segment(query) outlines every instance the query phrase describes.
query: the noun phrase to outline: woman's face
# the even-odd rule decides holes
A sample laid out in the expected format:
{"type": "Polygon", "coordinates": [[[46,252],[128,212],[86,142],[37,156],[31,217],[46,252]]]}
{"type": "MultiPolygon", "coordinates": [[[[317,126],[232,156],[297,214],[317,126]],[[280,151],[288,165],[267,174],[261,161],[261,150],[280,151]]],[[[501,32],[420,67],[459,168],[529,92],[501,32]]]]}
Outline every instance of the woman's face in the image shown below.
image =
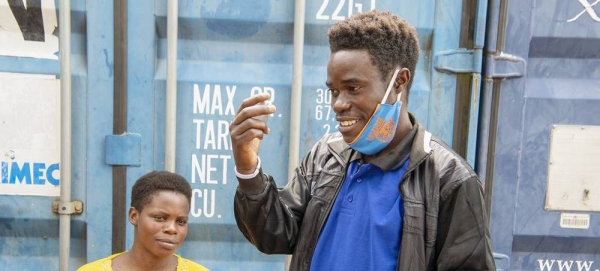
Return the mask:
{"type": "Polygon", "coordinates": [[[168,257],[174,254],[175,252],[183,242],[187,234],[187,225],[189,209],[189,203],[186,197],[182,194],[171,191],[165,190],[153,194],[150,202],[144,205],[141,212],[132,207],[130,208],[129,215],[130,222],[135,226],[134,248],[142,249],[150,255],[157,258],[168,257]]]}

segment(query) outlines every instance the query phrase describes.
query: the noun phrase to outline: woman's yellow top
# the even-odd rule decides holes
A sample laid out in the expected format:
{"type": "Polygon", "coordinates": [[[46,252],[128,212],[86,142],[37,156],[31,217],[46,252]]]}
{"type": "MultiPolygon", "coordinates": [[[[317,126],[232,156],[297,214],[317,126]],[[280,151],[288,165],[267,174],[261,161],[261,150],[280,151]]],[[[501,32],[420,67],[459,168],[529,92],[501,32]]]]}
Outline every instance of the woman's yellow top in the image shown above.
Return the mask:
{"type": "MultiPolygon", "coordinates": [[[[113,271],[112,266],[112,259],[113,259],[123,253],[123,252],[115,254],[110,256],[84,265],[77,270],[79,271],[113,271]]],[[[209,269],[190,260],[181,257],[175,254],[178,262],[177,267],[177,271],[209,271],[209,269]]]]}

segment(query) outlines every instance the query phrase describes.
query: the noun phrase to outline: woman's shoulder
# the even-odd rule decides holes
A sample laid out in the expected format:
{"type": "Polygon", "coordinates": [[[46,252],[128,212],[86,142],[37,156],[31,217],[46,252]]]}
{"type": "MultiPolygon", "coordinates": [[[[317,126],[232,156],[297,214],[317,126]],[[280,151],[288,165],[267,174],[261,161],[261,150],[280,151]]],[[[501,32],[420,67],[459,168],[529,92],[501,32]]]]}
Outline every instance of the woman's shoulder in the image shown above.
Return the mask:
{"type": "Polygon", "coordinates": [[[177,271],[210,271],[207,268],[191,260],[182,257],[178,255],[176,255],[178,259],[178,266],[177,271]]]}
{"type": "Polygon", "coordinates": [[[123,253],[117,253],[104,258],[100,259],[86,264],[80,267],[77,271],[112,271],[111,263],[112,259],[123,253]]]}

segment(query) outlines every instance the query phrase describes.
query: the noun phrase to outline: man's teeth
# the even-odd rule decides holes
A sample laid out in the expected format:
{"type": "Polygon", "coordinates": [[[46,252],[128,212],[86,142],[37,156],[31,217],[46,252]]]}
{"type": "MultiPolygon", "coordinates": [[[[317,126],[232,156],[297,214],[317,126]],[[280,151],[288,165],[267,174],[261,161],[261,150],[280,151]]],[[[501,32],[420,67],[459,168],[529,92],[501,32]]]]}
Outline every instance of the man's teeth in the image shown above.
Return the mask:
{"type": "Polygon", "coordinates": [[[358,122],[358,120],[354,120],[350,121],[344,121],[340,122],[341,126],[343,127],[350,126],[358,122]]]}

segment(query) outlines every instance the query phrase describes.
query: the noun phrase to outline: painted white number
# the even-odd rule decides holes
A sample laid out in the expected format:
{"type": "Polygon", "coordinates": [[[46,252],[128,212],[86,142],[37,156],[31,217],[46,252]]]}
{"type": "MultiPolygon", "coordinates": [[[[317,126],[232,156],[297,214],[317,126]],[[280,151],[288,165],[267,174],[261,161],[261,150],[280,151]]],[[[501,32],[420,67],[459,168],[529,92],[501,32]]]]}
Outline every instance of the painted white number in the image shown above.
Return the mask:
{"type": "Polygon", "coordinates": [[[321,105],[317,105],[315,109],[315,119],[318,120],[322,120],[322,107],[321,105]]]}
{"type": "MultiPolygon", "coordinates": [[[[344,20],[345,17],[343,16],[339,16],[340,11],[341,11],[344,6],[345,2],[344,0],[340,0],[332,16],[332,20],[340,20],[338,21],[344,20]]],[[[352,10],[349,7],[349,16],[351,12],[350,10],[352,10]]]]}
{"type": "MultiPolygon", "coordinates": [[[[357,13],[361,13],[362,11],[362,4],[360,3],[358,3],[354,5],[355,8],[356,6],[357,13]]],[[[348,17],[352,16],[352,9],[348,9],[348,17]]],[[[349,6],[353,6],[353,1],[354,0],[349,0],[349,6]]]]}
{"type": "Polygon", "coordinates": [[[264,93],[268,93],[270,94],[270,98],[268,101],[268,103],[273,104],[274,102],[275,96],[275,92],[274,88],[270,87],[260,87],[256,86],[251,88],[251,96],[252,96],[264,93]]]}
{"type": "MultiPolygon", "coordinates": [[[[329,5],[329,0],[323,0],[322,4],[317,12],[316,17],[317,20],[333,20],[339,21],[344,20],[346,16],[340,15],[343,9],[345,8],[347,9],[347,17],[348,17],[352,16],[354,12],[359,13],[363,11],[363,3],[354,3],[355,0],[337,0],[339,1],[336,7],[331,16],[325,14],[326,9],[329,5]]],[[[375,9],[376,0],[370,0],[371,11],[375,9]]]]}
{"type": "Polygon", "coordinates": [[[318,96],[316,100],[317,104],[330,104],[331,102],[331,94],[329,91],[322,89],[317,89],[318,96]]]}
{"type": "Polygon", "coordinates": [[[328,124],[324,124],[326,125],[322,125],[324,126],[322,127],[326,129],[325,134],[328,134],[330,131],[330,125],[328,124]]]}
{"type": "MultiPolygon", "coordinates": [[[[325,130],[324,136],[325,135],[327,134],[330,133],[331,129],[331,125],[329,124],[324,124],[323,127],[325,130]]],[[[339,125],[340,124],[336,125],[335,124],[334,129],[338,129],[339,127],[339,125]]]]}
{"type": "Polygon", "coordinates": [[[329,18],[329,16],[323,14],[329,2],[329,0],[324,0],[323,3],[319,9],[317,13],[316,18],[318,20],[328,20],[329,18]]]}
{"type": "Polygon", "coordinates": [[[330,120],[331,110],[331,106],[329,105],[317,105],[315,109],[315,116],[316,120],[326,120],[326,121],[330,120]]]}
{"type": "MultiPolygon", "coordinates": [[[[335,120],[331,105],[331,92],[325,89],[317,89],[317,96],[315,100],[317,104],[315,107],[315,119],[319,121],[323,120],[326,121],[331,121],[335,120]]],[[[331,124],[324,124],[323,127],[326,131],[325,130],[325,134],[329,133],[331,129],[331,124]]],[[[338,125],[334,128],[337,129],[338,125]]]]}

